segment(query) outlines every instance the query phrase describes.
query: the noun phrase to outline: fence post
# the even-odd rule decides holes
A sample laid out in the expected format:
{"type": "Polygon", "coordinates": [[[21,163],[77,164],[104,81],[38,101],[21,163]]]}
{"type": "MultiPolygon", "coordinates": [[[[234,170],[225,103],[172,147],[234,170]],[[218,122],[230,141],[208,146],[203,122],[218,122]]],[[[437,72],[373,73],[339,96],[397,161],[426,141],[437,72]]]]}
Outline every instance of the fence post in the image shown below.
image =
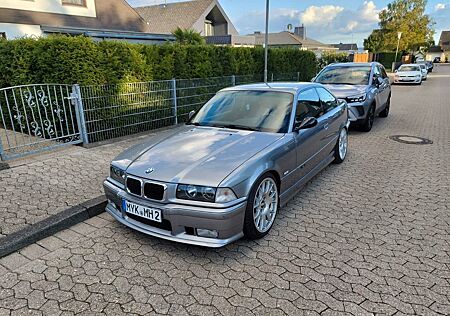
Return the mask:
{"type": "Polygon", "coordinates": [[[271,82],[274,82],[274,73],[272,73],[271,76],[271,82]]]}
{"type": "Polygon", "coordinates": [[[74,105],[76,114],[77,121],[79,128],[81,138],[83,142],[83,146],[89,144],[85,119],[85,113],[83,104],[82,99],[81,90],[79,84],[75,84],[72,88],[72,92],[71,97],[72,105],[74,105]]]}
{"type": "Polygon", "coordinates": [[[300,72],[297,72],[297,82],[301,81],[300,80],[300,72]]]}
{"type": "Polygon", "coordinates": [[[235,86],[236,84],[236,76],[234,75],[232,75],[231,82],[232,82],[232,86],[235,86]]]}
{"type": "Polygon", "coordinates": [[[173,114],[175,118],[175,125],[178,125],[178,119],[177,106],[177,102],[176,79],[172,79],[172,90],[173,108],[173,114]]]}
{"type": "Polygon", "coordinates": [[[0,136],[0,161],[4,161],[5,160],[4,155],[4,151],[2,143],[2,140],[0,136]]]}

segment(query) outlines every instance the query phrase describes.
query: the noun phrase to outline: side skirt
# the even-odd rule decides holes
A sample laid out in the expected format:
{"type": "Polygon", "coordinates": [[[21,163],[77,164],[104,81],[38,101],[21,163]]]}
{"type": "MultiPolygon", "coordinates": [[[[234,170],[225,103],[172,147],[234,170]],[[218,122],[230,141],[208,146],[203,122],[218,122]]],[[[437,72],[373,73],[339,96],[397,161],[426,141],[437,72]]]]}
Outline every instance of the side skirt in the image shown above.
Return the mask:
{"type": "Polygon", "coordinates": [[[303,188],[306,184],[309,181],[321,171],[334,161],[334,151],[330,155],[319,164],[307,174],[299,180],[292,186],[280,195],[280,206],[284,206],[303,188]]]}

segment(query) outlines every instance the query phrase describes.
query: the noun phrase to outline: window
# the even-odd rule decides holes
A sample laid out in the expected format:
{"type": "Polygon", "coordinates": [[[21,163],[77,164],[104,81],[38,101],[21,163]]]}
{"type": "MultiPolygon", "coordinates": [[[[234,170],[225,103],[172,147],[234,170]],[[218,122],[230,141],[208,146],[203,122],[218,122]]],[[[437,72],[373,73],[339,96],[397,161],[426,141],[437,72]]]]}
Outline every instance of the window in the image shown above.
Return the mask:
{"type": "Polygon", "coordinates": [[[386,72],[384,67],[382,66],[380,66],[382,77],[386,79],[387,77],[388,79],[388,76],[386,72]]]}
{"type": "Polygon", "coordinates": [[[205,20],[204,27],[204,36],[212,36],[214,35],[212,22],[207,20],[205,20]]]}
{"type": "Polygon", "coordinates": [[[329,92],[323,88],[317,88],[317,91],[319,95],[322,105],[324,112],[327,112],[337,107],[338,106],[338,102],[336,98],[329,92]]]}
{"type": "Polygon", "coordinates": [[[293,95],[289,93],[266,91],[261,91],[239,90],[237,91],[226,91],[220,92],[204,105],[198,112],[189,124],[201,126],[208,126],[260,131],[276,133],[287,133],[292,111],[293,95]]]}
{"type": "Polygon", "coordinates": [[[326,84],[339,84],[362,85],[367,85],[369,81],[371,68],[368,66],[329,66],[323,69],[314,81],[319,83],[326,84]]]}
{"type": "Polygon", "coordinates": [[[62,4],[65,5],[69,5],[82,6],[86,6],[86,0],[62,0],[62,4]]]}
{"type": "Polygon", "coordinates": [[[309,89],[304,91],[299,94],[296,112],[296,121],[299,122],[303,121],[306,117],[312,117],[319,118],[322,114],[322,109],[319,97],[315,89],[309,89]]]}

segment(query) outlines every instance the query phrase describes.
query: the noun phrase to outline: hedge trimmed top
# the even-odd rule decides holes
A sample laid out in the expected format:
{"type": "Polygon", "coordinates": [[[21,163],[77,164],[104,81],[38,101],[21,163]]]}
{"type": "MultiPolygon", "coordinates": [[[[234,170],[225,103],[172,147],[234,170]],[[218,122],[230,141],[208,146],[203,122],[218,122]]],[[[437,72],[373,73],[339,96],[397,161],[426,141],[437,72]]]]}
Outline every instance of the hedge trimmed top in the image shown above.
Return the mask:
{"type": "MultiPolygon", "coordinates": [[[[0,87],[39,83],[79,84],[84,85],[159,80],[176,78],[181,79],[213,77],[235,75],[262,74],[264,65],[263,48],[238,48],[203,45],[144,45],[110,41],[96,42],[86,37],[51,36],[51,37],[35,39],[27,38],[15,40],[0,40],[0,87]]],[[[269,72],[279,73],[300,72],[300,80],[308,81],[316,74],[318,63],[314,53],[290,48],[278,48],[269,50],[269,72]]]]}

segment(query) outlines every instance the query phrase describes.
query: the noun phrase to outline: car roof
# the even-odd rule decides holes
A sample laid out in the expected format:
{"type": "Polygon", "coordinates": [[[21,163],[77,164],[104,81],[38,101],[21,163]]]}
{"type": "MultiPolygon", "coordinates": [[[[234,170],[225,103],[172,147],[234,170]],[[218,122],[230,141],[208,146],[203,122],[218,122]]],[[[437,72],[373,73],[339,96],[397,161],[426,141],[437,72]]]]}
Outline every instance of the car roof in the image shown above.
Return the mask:
{"type": "Polygon", "coordinates": [[[322,85],[317,83],[307,82],[276,82],[274,83],[270,82],[266,84],[262,83],[248,84],[230,87],[220,90],[223,91],[256,91],[254,90],[261,91],[270,91],[283,92],[296,93],[305,89],[312,87],[322,87],[322,85]]]}

